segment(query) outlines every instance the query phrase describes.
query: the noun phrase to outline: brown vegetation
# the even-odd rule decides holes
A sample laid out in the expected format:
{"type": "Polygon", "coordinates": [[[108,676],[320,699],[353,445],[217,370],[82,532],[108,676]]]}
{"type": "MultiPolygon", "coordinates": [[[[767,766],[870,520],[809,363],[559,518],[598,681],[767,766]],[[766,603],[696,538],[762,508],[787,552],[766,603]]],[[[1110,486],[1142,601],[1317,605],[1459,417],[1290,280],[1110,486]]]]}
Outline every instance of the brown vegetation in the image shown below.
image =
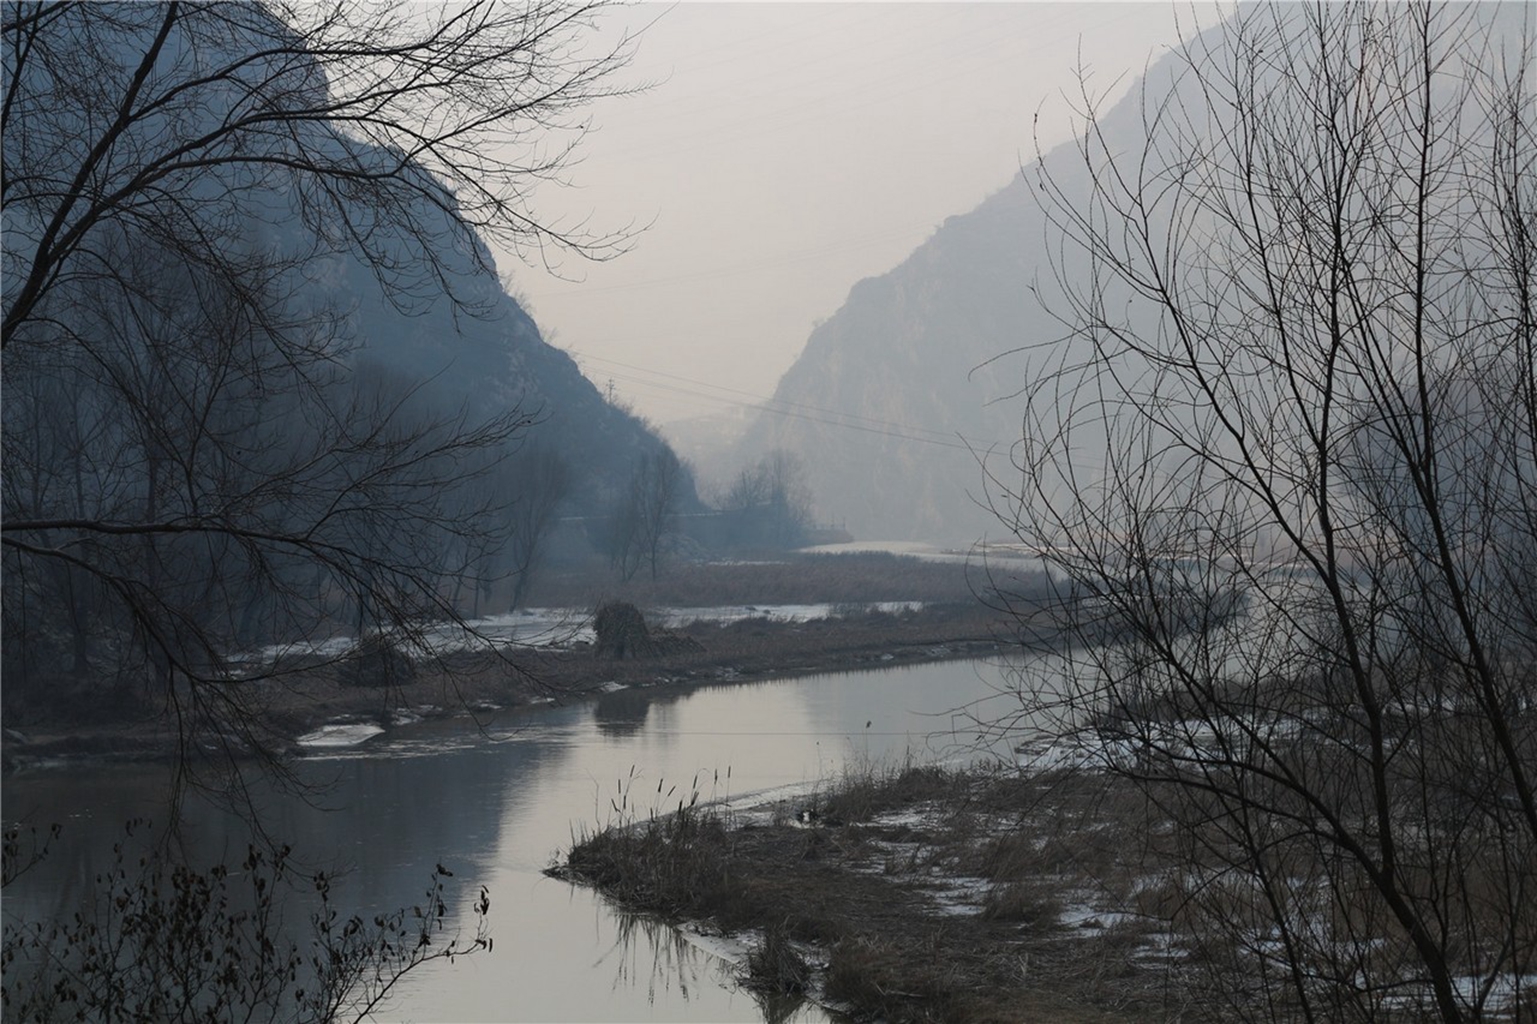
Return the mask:
{"type": "Polygon", "coordinates": [[[857,770],[802,804],[779,806],[768,820],[731,821],[712,809],[689,805],[672,815],[609,828],[582,839],[552,873],[597,886],[625,907],[675,920],[706,921],[725,932],[759,931],[764,939],[744,965],[744,982],[788,997],[803,992],[859,1019],[898,1021],[1114,1021],[1221,1018],[1199,1008],[1201,973],[1188,956],[1171,956],[1169,907],[1157,902],[1144,914],[1134,907],[1158,867],[1157,830],[1140,795],[1096,775],[909,767],[892,771],[857,770]]]}
{"type": "MultiPolygon", "coordinates": [[[[697,804],[697,792],[673,814],[636,821],[621,801],[618,824],[581,839],[552,874],[595,886],[623,907],[671,921],[762,937],[741,968],[744,984],[783,1003],[809,997],[857,1018],[893,1021],[1223,1021],[1236,1019],[1261,1003],[1281,1019],[1304,1019],[1304,1008],[1290,989],[1267,983],[1262,969],[1270,928],[1242,880],[1228,866],[1234,851],[1198,844],[1164,810],[1174,791],[1088,768],[1026,770],[988,765],[962,769],[910,765],[894,770],[858,768],[802,799],[735,816],[697,804]]],[[[1359,914],[1357,933],[1369,936],[1393,927],[1364,902],[1320,885],[1296,897],[1338,901],[1337,912],[1359,914]]],[[[1396,1000],[1379,1000],[1377,1020],[1424,1020],[1411,984],[1402,984],[1396,1000]]],[[[1484,1005],[1483,1020],[1524,1020],[1527,1002],[1499,989],[1484,1005]]],[[[1317,878],[1316,866],[1297,861],[1290,868],[1299,882],[1317,878]]],[[[1483,922],[1498,920],[1498,903],[1490,902],[1483,922]]]]}
{"type": "Polygon", "coordinates": [[[799,554],[790,551],[751,561],[683,562],[668,565],[656,580],[638,577],[622,584],[584,572],[550,573],[535,584],[529,603],[542,606],[593,607],[605,599],[626,600],[641,607],[816,603],[859,603],[885,601],[971,602],[987,584],[982,575],[961,562],[940,562],[882,553],[836,554],[799,554]]]}

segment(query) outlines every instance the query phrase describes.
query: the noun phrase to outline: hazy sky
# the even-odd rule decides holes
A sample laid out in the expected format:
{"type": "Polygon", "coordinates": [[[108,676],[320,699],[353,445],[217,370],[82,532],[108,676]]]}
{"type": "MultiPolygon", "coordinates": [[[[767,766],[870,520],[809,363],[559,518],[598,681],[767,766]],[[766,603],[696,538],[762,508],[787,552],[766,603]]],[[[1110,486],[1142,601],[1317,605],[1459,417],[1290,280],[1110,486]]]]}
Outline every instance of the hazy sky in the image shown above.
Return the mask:
{"type": "MultiPolygon", "coordinates": [[[[641,4],[609,13],[601,40],[646,26],[618,85],[655,83],[639,94],[596,103],[570,188],[540,188],[534,206],[543,219],[587,220],[597,230],[644,224],[629,253],[601,265],[567,258],[558,277],[498,255],[504,272],[552,341],[576,355],[589,377],[658,423],[718,411],[727,403],[769,396],[817,321],[834,314],[854,282],[895,267],[948,216],[967,211],[1005,185],[1033,155],[1032,122],[1047,148],[1070,137],[1080,64],[1095,93],[1120,95],[1143,67],[1196,24],[1188,3],[721,3],[641,4]]],[[[1215,18],[1208,6],[1199,15],[1204,26],[1215,18]]]]}

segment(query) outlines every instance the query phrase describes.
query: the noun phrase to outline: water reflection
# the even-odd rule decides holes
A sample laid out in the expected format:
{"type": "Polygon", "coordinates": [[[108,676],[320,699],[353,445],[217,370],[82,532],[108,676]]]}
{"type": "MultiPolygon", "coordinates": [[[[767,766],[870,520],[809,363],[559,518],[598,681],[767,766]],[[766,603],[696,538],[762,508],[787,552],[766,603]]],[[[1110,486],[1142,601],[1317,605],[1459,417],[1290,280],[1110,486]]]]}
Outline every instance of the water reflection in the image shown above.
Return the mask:
{"type": "MultiPolygon", "coordinates": [[[[593,893],[542,876],[542,868],[582,830],[607,821],[608,793],[619,779],[666,811],[659,795],[698,777],[703,800],[813,783],[836,775],[848,761],[950,756],[974,751],[975,731],[950,710],[997,692],[1006,677],[999,666],[957,662],[881,671],[655,693],[619,691],[591,704],[498,718],[484,733],[470,723],[425,722],[387,734],[352,752],[334,752],[299,763],[300,777],[320,787],[318,801],[306,802],[270,790],[259,793],[269,829],[315,867],[343,867],[334,896],[350,912],[377,912],[417,903],[434,862],[451,868],[464,891],[448,909],[450,929],[472,928],[474,887],[483,883],[491,890],[493,952],[409,977],[388,1012],[399,1019],[464,1021],[827,1020],[816,1006],[792,1007],[734,987],[732,969],[668,927],[618,914],[593,893]]],[[[167,782],[160,768],[130,765],[6,779],[3,803],[7,819],[63,820],[74,841],[6,897],[6,914],[58,915],[78,902],[127,816],[155,816],[167,782]]],[[[188,807],[185,843],[202,866],[243,856],[247,833],[236,819],[210,806],[188,807]]],[[[652,808],[634,800],[627,811],[642,816],[652,808]]]]}
{"type": "Polygon", "coordinates": [[[677,991],[683,1000],[689,1000],[691,986],[697,991],[702,980],[712,984],[730,984],[730,965],[723,960],[707,955],[688,940],[682,931],[657,920],[619,910],[616,914],[617,928],[614,945],[597,963],[608,963],[615,969],[614,986],[646,987],[648,1001],[655,1005],[659,985],[662,992],[677,991]],[[642,967],[642,962],[649,962],[649,967],[642,967]]]}
{"type": "Polygon", "coordinates": [[[808,1004],[804,996],[799,994],[766,989],[751,988],[749,990],[756,1002],[766,1024],[786,1024],[790,1022],[802,1020],[802,1012],[808,1009],[808,1004]]]}
{"type": "Polygon", "coordinates": [[[645,724],[653,704],[664,698],[659,695],[654,696],[642,690],[626,689],[603,695],[596,700],[593,709],[594,720],[600,731],[607,735],[621,737],[632,735],[645,724]]]}
{"type": "MultiPolygon", "coordinates": [[[[658,993],[676,992],[685,1001],[690,1000],[690,991],[699,992],[703,986],[727,986],[739,983],[742,967],[735,960],[701,948],[699,941],[692,933],[645,915],[616,911],[617,929],[615,943],[608,957],[616,966],[615,985],[645,986],[650,1002],[655,1004],[658,993]]],[[[821,1008],[808,1002],[803,995],[755,988],[745,988],[766,1024],[775,1024],[828,1019],[821,1008]]]]}

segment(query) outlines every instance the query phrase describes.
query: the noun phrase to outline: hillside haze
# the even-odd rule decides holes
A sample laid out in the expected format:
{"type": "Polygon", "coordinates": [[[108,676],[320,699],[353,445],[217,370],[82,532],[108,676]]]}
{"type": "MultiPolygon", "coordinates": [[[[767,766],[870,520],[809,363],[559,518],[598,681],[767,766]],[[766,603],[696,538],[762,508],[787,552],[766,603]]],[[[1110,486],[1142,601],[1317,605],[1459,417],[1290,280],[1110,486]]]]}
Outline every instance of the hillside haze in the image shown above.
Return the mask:
{"type": "Polygon", "coordinates": [[[804,459],[819,518],[844,523],[859,538],[966,543],[999,528],[985,506],[985,467],[1004,473],[1020,421],[1011,398],[1022,386],[1012,366],[995,358],[1038,338],[1051,327],[1028,286],[1038,270],[1043,223],[1023,181],[1018,179],[971,212],[950,218],[902,264],[884,276],[856,283],[838,313],[812,331],[803,353],[779,382],[769,409],[757,416],[732,457],[743,464],[774,448],[787,449],[804,459]]]}
{"type": "MultiPolygon", "coordinates": [[[[313,382],[373,389],[417,420],[459,421],[471,427],[513,413],[524,421],[512,444],[551,451],[569,467],[571,511],[597,514],[626,485],[633,462],[664,447],[637,419],[607,403],[568,355],[546,343],[537,325],[496,280],[490,248],[461,221],[455,192],[426,169],[409,163],[398,174],[410,188],[386,203],[365,189],[335,189],[323,198],[299,176],[239,158],[238,148],[171,175],[163,191],[175,199],[165,225],[123,217],[122,236],[103,249],[144,279],[140,291],[154,290],[169,320],[212,319],[212,288],[198,273],[232,290],[268,295],[268,321],[333,370],[311,369],[313,382]],[[224,246],[176,248],[175,230],[220,238],[224,246]]],[[[128,125],[118,146],[151,155],[168,140],[199,138],[266,96],[270,102],[304,103],[328,88],[318,65],[280,49],[290,30],[261,8],[230,8],[192,18],[172,32],[155,74],[172,81],[192,59],[247,63],[252,84],[208,82],[128,125]]],[[[85,340],[87,347],[106,348],[120,313],[106,310],[86,275],[64,275],[37,317],[18,328],[6,383],[15,401],[34,371],[30,351],[57,345],[56,333],[85,340]]],[[[85,23],[66,44],[105,94],[125,82],[154,35],[159,10],[147,6],[85,23]]],[[[27,145],[14,146],[34,179],[68,181],[89,116],[70,103],[51,102],[29,111],[27,145]],[[35,144],[37,139],[70,140],[50,150],[35,144]]],[[[400,154],[316,120],[295,121],[293,141],[311,160],[387,172],[400,154]]],[[[13,287],[46,222],[30,203],[18,199],[5,208],[7,276],[13,287]]],[[[103,193],[126,186],[136,165],[123,163],[96,185],[103,193]]],[[[54,88],[36,62],[25,66],[27,86],[43,94],[54,88]]],[[[113,358],[141,362],[148,343],[132,339],[113,358]]],[[[261,136],[238,145],[282,148],[284,140],[261,136]]],[[[74,393],[87,394],[96,385],[76,382],[74,393]]]]}
{"type": "Polygon", "coordinates": [[[420,389],[426,404],[444,413],[466,413],[473,420],[517,410],[529,423],[518,440],[521,448],[539,448],[554,453],[570,468],[572,491],[567,510],[576,515],[601,515],[627,484],[632,467],[642,456],[662,450],[664,443],[631,414],[607,402],[568,354],[545,341],[537,324],[489,275],[477,276],[467,259],[457,267],[471,302],[466,310],[441,297],[424,310],[403,313],[390,302],[369,270],[353,257],[344,256],[341,289],[330,297],[349,304],[348,328],[357,346],[351,356],[357,365],[387,374],[420,389]]]}
{"type": "MultiPolygon", "coordinates": [[[[1044,168],[1067,196],[1083,195],[1088,188],[1075,143],[1068,143],[1025,165],[1008,184],[969,212],[949,218],[901,264],[884,275],[855,283],[838,312],[813,330],[802,352],[724,463],[747,464],[767,451],[783,448],[804,460],[819,519],[843,525],[859,539],[937,542],[954,546],[1011,536],[1005,523],[1019,477],[1015,464],[1026,407],[1023,397],[1046,366],[1059,366],[1076,355],[1054,310],[1063,310],[1060,283],[1085,273],[1077,254],[1051,246],[1048,220],[1032,191],[1044,168]]],[[[1134,145],[1142,138],[1141,97],[1172,89],[1179,62],[1168,57],[1157,63],[1098,122],[1110,145],[1134,145]]]]}
{"type": "MultiPolygon", "coordinates": [[[[721,465],[745,465],[771,450],[786,450],[804,461],[818,519],[844,526],[859,539],[968,544],[982,538],[1010,538],[1009,520],[1018,507],[1021,440],[1046,441],[1071,434],[1075,480],[1060,479],[1057,488],[1080,489],[1105,466],[1115,412],[1100,405],[1089,377],[1093,340],[1066,327],[1074,302],[1091,295],[1119,317],[1116,330],[1147,339],[1164,328],[1128,288],[1094,273],[1083,253],[1049,219],[1035,191],[1048,180],[1058,212],[1095,210],[1080,142],[1057,147],[1020,168],[1013,181],[971,211],[948,219],[900,265],[884,275],[855,283],[838,312],[813,330],[802,352],[721,465]]],[[[1220,135],[1226,114],[1203,95],[1189,61],[1227,61],[1230,38],[1218,24],[1152,64],[1121,100],[1095,114],[1093,151],[1136,154],[1149,144],[1149,118],[1173,115],[1194,136],[1220,135]]],[[[1495,4],[1464,9],[1457,28],[1471,38],[1487,35],[1511,67],[1521,66],[1515,49],[1527,34],[1528,7],[1495,4]]],[[[1160,403],[1153,368],[1133,359],[1119,371],[1145,382],[1160,403]]],[[[1189,228],[1199,230],[1202,212],[1185,210],[1189,228]]],[[[1217,145],[1216,161],[1236,159],[1217,145]]]]}

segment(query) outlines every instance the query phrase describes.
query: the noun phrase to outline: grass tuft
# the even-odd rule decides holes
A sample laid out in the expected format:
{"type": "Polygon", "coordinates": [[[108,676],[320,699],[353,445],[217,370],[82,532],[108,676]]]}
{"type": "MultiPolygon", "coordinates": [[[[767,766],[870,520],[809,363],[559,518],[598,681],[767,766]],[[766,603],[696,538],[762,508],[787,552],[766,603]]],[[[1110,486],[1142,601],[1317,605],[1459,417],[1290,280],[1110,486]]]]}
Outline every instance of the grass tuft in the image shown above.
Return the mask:
{"type": "Polygon", "coordinates": [[[808,990],[812,976],[811,966],[794,946],[786,922],[766,929],[762,942],[749,953],[746,962],[746,983],[757,990],[785,995],[802,995],[808,990]]]}

